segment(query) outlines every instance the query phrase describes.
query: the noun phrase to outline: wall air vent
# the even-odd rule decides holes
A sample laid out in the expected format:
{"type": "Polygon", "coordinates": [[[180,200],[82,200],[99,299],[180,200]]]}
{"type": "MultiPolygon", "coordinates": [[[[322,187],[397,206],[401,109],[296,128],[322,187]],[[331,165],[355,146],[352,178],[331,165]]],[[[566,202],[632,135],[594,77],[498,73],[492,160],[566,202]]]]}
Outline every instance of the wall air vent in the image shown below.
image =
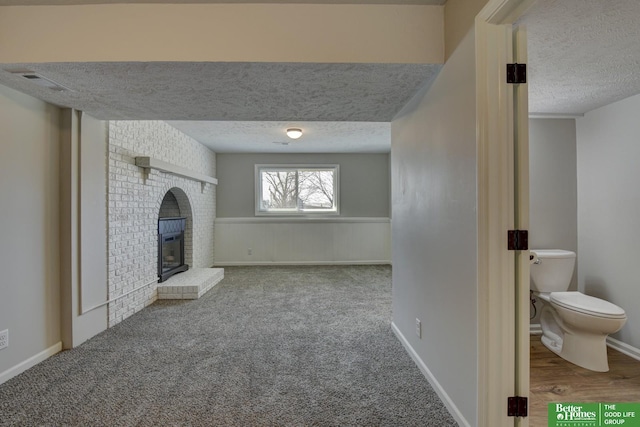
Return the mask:
{"type": "Polygon", "coordinates": [[[26,70],[6,70],[13,74],[19,75],[40,86],[56,91],[69,91],[70,89],[59,84],[47,78],[32,71],[26,70]]]}

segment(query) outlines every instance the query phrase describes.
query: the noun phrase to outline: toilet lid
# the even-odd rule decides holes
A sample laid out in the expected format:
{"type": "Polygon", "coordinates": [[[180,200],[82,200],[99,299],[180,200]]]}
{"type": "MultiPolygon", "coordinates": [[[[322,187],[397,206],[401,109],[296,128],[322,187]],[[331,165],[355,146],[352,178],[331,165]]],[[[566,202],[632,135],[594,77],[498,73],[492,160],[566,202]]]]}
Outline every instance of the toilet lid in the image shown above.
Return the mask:
{"type": "Polygon", "coordinates": [[[571,251],[564,250],[558,249],[533,249],[530,251],[534,253],[540,258],[547,259],[552,258],[556,259],[569,258],[576,258],[576,253],[571,251]]]}
{"type": "Polygon", "coordinates": [[[612,318],[622,318],[626,317],[625,311],[620,307],[614,304],[604,300],[586,295],[579,292],[552,292],[550,295],[550,301],[567,309],[599,317],[612,318]]]}

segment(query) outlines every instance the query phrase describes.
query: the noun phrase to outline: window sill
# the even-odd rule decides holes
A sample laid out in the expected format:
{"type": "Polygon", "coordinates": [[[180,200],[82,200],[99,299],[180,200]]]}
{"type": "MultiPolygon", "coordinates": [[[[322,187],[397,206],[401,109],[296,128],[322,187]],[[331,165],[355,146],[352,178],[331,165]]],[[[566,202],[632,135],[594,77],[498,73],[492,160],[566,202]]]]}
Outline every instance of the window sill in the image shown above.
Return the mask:
{"type": "Polygon", "coordinates": [[[325,216],[321,217],[315,216],[291,216],[287,217],[281,216],[234,217],[220,217],[216,218],[216,222],[221,223],[233,224],[234,223],[240,224],[263,223],[329,223],[333,222],[338,223],[389,223],[391,218],[385,217],[343,217],[335,215],[337,216],[325,216]]]}

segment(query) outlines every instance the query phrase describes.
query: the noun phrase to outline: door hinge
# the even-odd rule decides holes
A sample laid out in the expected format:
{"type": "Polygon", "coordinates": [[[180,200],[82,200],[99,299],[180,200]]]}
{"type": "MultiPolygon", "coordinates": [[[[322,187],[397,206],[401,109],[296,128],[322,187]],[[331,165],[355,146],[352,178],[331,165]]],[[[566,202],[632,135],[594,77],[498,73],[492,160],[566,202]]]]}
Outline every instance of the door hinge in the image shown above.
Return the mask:
{"type": "Polygon", "coordinates": [[[528,398],[519,396],[508,397],[508,417],[528,417],[528,398]]]}
{"type": "Polygon", "coordinates": [[[528,250],[528,230],[508,230],[508,250],[528,250]]]}
{"type": "Polygon", "coordinates": [[[512,84],[516,84],[527,83],[527,68],[526,64],[512,63],[514,64],[507,64],[507,83],[512,84]]]}

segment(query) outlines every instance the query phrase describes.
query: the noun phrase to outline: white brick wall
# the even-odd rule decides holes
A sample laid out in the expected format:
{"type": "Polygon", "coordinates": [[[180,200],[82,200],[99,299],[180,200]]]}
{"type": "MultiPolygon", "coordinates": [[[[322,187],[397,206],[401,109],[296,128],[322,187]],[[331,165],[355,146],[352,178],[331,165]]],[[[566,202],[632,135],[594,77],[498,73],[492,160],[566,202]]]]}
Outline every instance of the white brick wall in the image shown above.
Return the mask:
{"type": "Polygon", "coordinates": [[[159,213],[160,218],[173,217],[179,217],[181,213],[179,205],[175,197],[172,192],[168,192],[165,196],[162,202],[160,210],[160,215],[159,213]]]}
{"type": "Polygon", "coordinates": [[[109,327],[116,324],[155,301],[157,297],[157,223],[162,199],[171,188],[179,188],[174,192],[183,216],[187,216],[185,258],[190,267],[211,267],[213,263],[213,231],[215,216],[215,186],[208,184],[204,187],[198,182],[152,170],[147,174],[144,169],[135,166],[135,156],[148,156],[215,177],[215,154],[204,146],[161,121],[110,121],[109,128],[108,221],[109,225],[108,245],[109,253],[108,263],[109,299],[132,292],[109,305],[109,327]]]}

